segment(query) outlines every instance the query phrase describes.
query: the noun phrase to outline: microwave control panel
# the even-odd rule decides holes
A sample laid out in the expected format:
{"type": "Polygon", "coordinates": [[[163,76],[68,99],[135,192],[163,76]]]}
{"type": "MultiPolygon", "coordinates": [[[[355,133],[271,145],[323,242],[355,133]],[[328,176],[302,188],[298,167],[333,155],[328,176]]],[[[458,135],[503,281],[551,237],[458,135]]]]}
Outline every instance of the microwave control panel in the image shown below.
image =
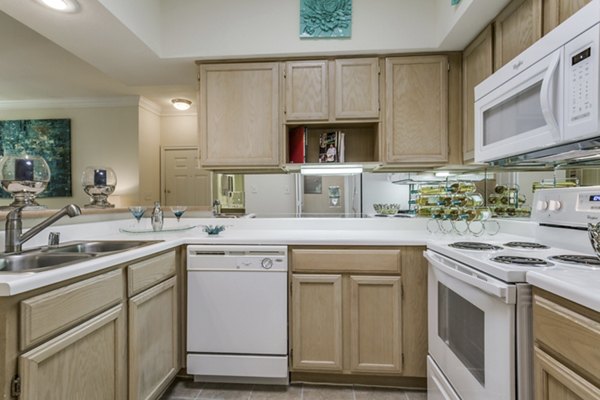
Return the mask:
{"type": "Polygon", "coordinates": [[[591,59],[591,47],[587,48],[572,56],[566,61],[570,63],[571,76],[570,101],[568,105],[569,115],[569,121],[575,121],[589,116],[591,111],[592,105],[590,94],[591,68],[592,70],[591,59]]]}
{"type": "Polygon", "coordinates": [[[564,139],[570,141],[595,136],[598,130],[598,104],[599,100],[598,83],[599,76],[598,74],[600,26],[597,24],[567,43],[564,48],[564,102],[563,106],[564,114],[564,139]]]}

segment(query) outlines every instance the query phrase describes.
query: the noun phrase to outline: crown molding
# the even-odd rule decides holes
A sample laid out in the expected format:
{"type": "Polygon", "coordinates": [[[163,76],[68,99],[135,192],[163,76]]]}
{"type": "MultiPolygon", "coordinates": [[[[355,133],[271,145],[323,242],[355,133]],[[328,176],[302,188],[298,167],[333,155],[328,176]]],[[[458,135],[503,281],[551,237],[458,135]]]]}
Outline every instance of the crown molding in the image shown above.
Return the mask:
{"type": "Polygon", "coordinates": [[[0,110],[12,110],[35,109],[70,108],[91,108],[108,107],[141,106],[141,98],[137,96],[122,96],[118,97],[77,98],[49,99],[16,100],[0,101],[0,110]]]}
{"type": "Polygon", "coordinates": [[[148,111],[158,116],[162,115],[161,111],[161,107],[159,105],[144,97],[139,97],[139,107],[148,111]]]}

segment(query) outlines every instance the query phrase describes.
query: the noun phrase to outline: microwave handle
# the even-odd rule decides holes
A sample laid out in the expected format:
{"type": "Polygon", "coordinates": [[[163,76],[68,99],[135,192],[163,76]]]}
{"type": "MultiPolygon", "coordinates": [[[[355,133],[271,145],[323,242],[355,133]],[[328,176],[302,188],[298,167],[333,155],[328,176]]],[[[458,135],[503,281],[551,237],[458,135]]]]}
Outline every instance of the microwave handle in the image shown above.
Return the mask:
{"type": "Polygon", "coordinates": [[[557,142],[560,138],[560,131],[557,120],[554,113],[553,106],[553,99],[551,93],[552,84],[560,62],[560,53],[558,52],[554,54],[554,55],[543,78],[542,83],[540,96],[541,108],[544,119],[551,129],[552,136],[557,142]]]}
{"type": "Polygon", "coordinates": [[[484,280],[477,277],[478,274],[470,274],[468,268],[436,254],[429,251],[425,251],[424,256],[434,268],[452,277],[477,288],[488,294],[499,298],[508,304],[516,304],[516,297],[515,288],[500,282],[495,282],[492,278],[484,280]]]}

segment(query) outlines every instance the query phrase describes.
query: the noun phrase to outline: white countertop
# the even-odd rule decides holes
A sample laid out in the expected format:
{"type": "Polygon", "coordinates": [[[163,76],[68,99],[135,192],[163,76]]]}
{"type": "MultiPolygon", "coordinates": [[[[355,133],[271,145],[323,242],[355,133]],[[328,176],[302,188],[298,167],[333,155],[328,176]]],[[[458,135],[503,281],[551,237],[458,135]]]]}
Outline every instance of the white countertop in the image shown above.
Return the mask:
{"type": "Polygon", "coordinates": [[[529,272],[527,275],[527,282],[533,285],[596,311],[600,312],[600,269],[589,270],[580,268],[562,268],[558,269],[551,269],[541,272],[529,272]]]}
{"type": "MultiPolygon", "coordinates": [[[[122,233],[118,228],[135,226],[131,219],[53,226],[26,243],[25,249],[44,245],[50,231],[60,231],[62,243],[80,240],[161,240],[161,242],[143,247],[100,257],[48,271],[20,273],[0,272],[0,296],[10,296],[93,272],[187,244],[324,245],[425,246],[428,241],[475,239],[468,236],[429,234],[426,228],[427,219],[415,218],[383,218],[351,219],[308,218],[223,219],[205,218],[188,218],[182,220],[182,224],[199,226],[189,230],[180,231],[137,233],[122,233]],[[222,224],[228,228],[216,237],[209,237],[199,225],[222,224]]],[[[527,281],[535,285],[600,312],[600,270],[571,269],[567,270],[554,269],[541,272],[528,273],[527,281]]],[[[532,224],[525,221],[502,221],[502,234],[532,236],[532,224]]],[[[176,222],[172,219],[165,219],[165,226],[171,226],[176,222]]],[[[491,240],[492,236],[482,236],[476,240],[491,240]]],[[[3,243],[4,233],[0,231],[0,243],[3,243]]]]}
{"type": "MultiPolygon", "coordinates": [[[[272,244],[295,245],[362,245],[403,246],[424,245],[433,236],[426,231],[426,219],[386,219],[382,221],[378,219],[296,219],[292,218],[262,219],[190,219],[182,220],[182,224],[192,225],[219,224],[227,225],[227,229],[216,237],[208,236],[200,226],[188,230],[180,231],[133,233],[120,232],[118,228],[135,226],[131,219],[126,220],[55,226],[44,231],[26,244],[25,248],[44,246],[49,231],[59,231],[61,235],[61,243],[80,240],[162,240],[158,243],[97,258],[46,271],[13,273],[5,272],[0,273],[0,296],[10,296],[97,271],[186,244],[244,244],[265,245],[272,244]]],[[[165,219],[165,226],[172,226],[176,222],[172,219],[165,219]]],[[[0,243],[3,242],[3,231],[0,235],[0,243]]]]}

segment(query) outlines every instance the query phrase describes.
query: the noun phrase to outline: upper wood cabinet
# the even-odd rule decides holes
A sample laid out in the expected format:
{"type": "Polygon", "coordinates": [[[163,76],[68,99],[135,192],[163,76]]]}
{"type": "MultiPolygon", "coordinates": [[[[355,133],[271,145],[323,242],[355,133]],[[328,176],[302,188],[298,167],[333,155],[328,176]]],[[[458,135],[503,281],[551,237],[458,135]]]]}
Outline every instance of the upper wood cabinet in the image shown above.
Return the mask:
{"type": "Polygon", "coordinates": [[[333,121],[359,119],[379,119],[379,67],[377,58],[357,58],[352,59],[297,61],[285,62],[286,98],[285,113],[286,121],[333,121]]]}
{"type": "Polygon", "coordinates": [[[543,5],[543,34],[545,35],[581,8],[590,2],[592,0],[544,0],[543,5]]]}
{"type": "Polygon", "coordinates": [[[448,57],[440,56],[394,57],[385,59],[385,87],[386,93],[384,159],[385,163],[426,164],[442,164],[448,161],[448,57]]]}
{"type": "Polygon", "coordinates": [[[286,95],[286,104],[285,113],[287,121],[298,121],[327,120],[329,117],[329,79],[328,62],[324,60],[316,61],[303,61],[287,62],[285,67],[286,95]]]}
{"type": "Polygon", "coordinates": [[[377,58],[359,58],[357,59],[341,59],[335,60],[335,119],[342,119],[379,118],[379,64],[377,58]]]}
{"type": "Polygon", "coordinates": [[[494,59],[496,70],[511,60],[539,39],[542,35],[542,0],[513,0],[496,18],[494,25],[495,51],[494,59]]]}
{"type": "Polygon", "coordinates": [[[266,63],[210,64],[200,66],[200,88],[199,127],[202,165],[207,168],[248,167],[277,167],[280,163],[280,141],[279,62],[266,63]]]}
{"type": "Polygon", "coordinates": [[[493,73],[493,47],[492,28],[490,24],[464,51],[463,54],[463,63],[462,67],[463,75],[463,130],[462,141],[463,161],[472,161],[474,158],[474,104],[475,100],[474,91],[475,86],[493,73]]]}

